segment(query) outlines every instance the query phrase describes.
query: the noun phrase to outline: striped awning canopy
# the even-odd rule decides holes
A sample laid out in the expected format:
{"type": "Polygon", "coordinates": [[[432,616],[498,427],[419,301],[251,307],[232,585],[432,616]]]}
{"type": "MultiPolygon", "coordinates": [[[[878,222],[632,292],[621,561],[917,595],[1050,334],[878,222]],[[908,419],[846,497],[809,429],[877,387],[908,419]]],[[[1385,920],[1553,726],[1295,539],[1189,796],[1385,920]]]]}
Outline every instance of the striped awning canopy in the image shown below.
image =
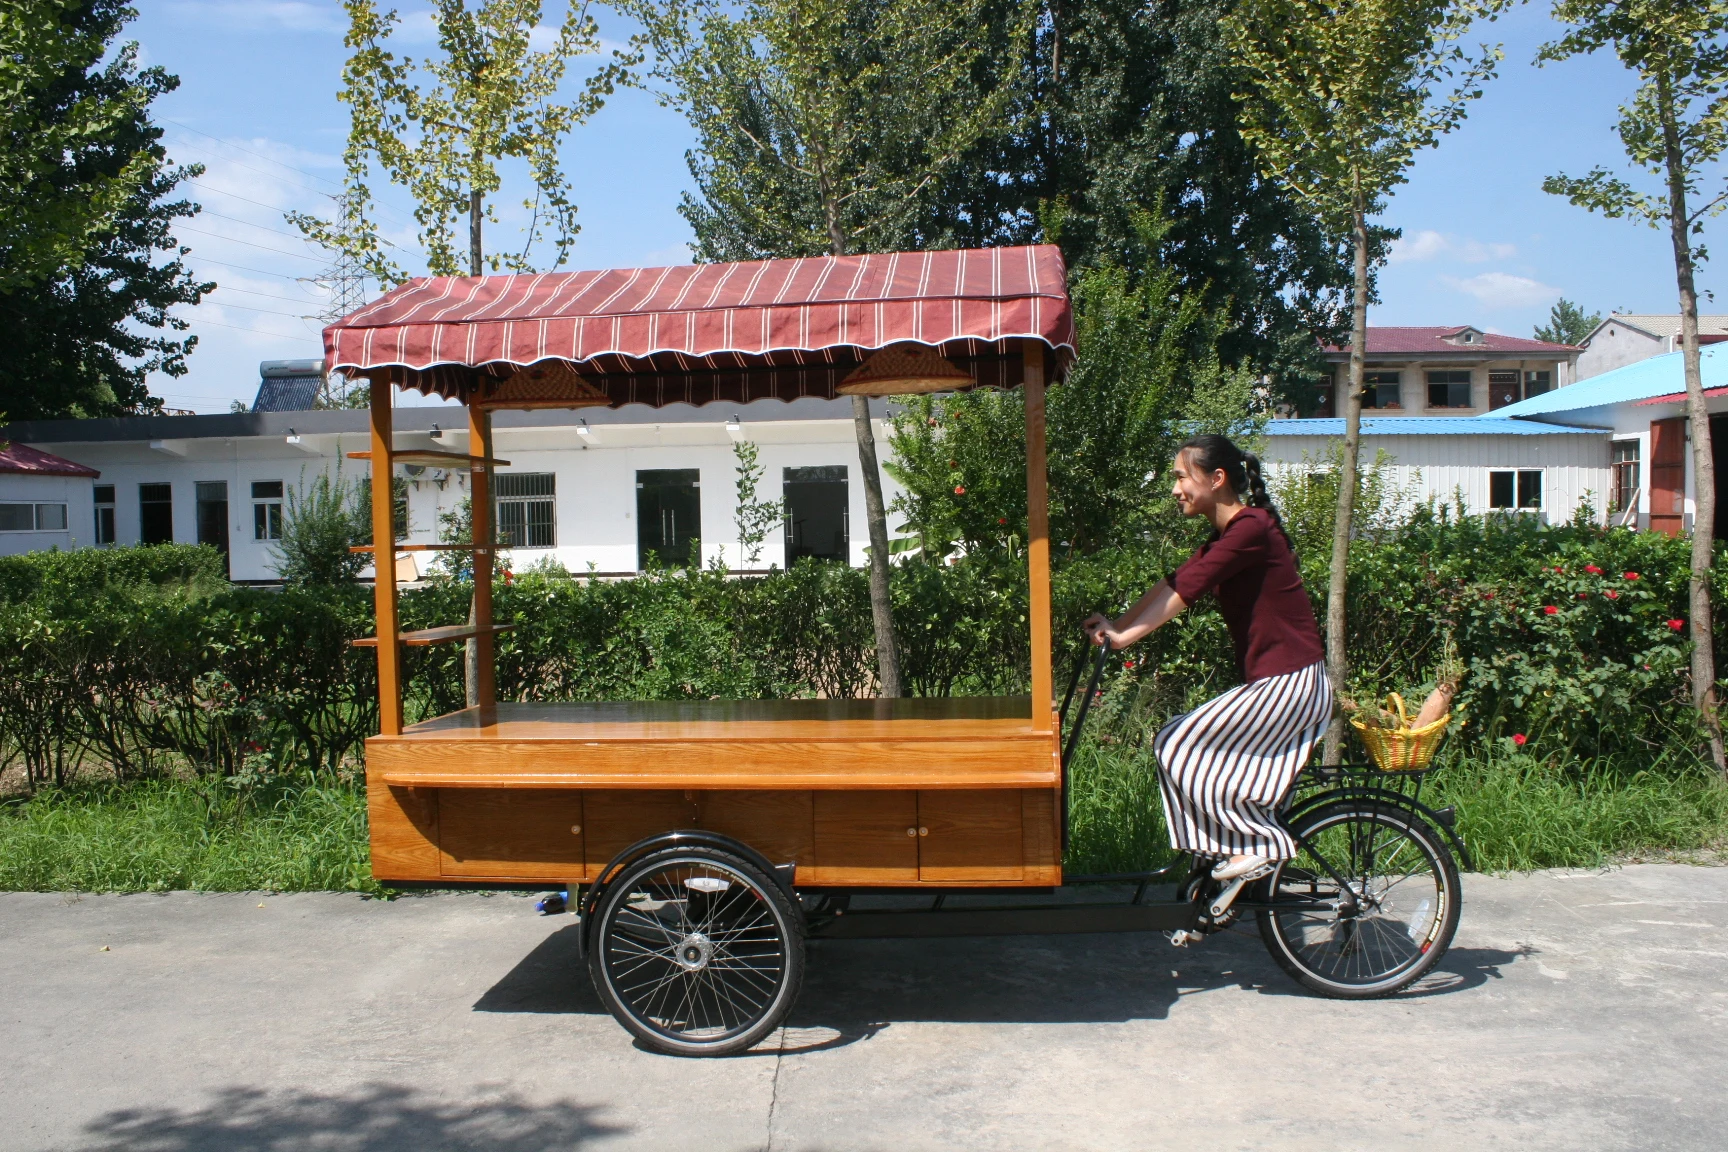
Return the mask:
{"type": "Polygon", "coordinates": [[[1074,357],[1074,328],[1062,257],[1057,247],[1046,245],[508,276],[414,278],[324,330],[326,361],[331,370],[359,374],[388,369],[400,386],[493,407],[556,407],[836,397],[836,386],[874,350],[909,341],[936,347],[984,386],[1011,387],[1021,383],[1023,341],[1039,340],[1051,351],[1046,371],[1059,379],[1074,357]]]}

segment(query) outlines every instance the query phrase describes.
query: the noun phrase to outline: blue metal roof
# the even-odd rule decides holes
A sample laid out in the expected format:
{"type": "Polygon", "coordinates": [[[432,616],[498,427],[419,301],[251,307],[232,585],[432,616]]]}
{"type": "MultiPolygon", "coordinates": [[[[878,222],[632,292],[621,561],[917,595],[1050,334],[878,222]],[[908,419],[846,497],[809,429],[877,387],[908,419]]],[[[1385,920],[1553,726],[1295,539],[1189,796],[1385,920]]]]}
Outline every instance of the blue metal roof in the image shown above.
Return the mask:
{"type": "MultiPolygon", "coordinates": [[[[1508,435],[1523,436],[1560,434],[1607,435],[1603,430],[1494,417],[1365,417],[1360,421],[1363,435],[1386,436],[1409,435],[1508,435]]],[[[1343,436],[1345,422],[1343,418],[1310,418],[1306,419],[1276,419],[1266,422],[1265,434],[1273,436],[1343,436]]]]}
{"type": "MultiPolygon", "coordinates": [[[[1682,353],[1676,352],[1649,358],[1496,410],[1489,416],[1474,418],[1480,420],[1530,417],[1559,412],[1615,405],[1684,391],[1682,353]]],[[[1728,386],[1728,344],[1719,343],[1704,347],[1701,357],[1703,384],[1706,389],[1728,386]]]]}

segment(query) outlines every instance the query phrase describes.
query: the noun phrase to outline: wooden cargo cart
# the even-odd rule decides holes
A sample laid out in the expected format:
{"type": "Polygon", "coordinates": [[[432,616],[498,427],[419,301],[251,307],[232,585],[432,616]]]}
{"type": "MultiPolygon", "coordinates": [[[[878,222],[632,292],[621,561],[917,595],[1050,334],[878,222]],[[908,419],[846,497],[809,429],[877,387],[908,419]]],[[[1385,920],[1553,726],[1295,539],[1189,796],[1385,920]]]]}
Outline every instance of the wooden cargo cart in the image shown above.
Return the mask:
{"type": "MultiPolygon", "coordinates": [[[[328,367],[370,380],[372,491],[389,491],[395,466],[417,462],[471,473],[474,622],[400,631],[394,581],[376,583],[377,648],[381,731],[366,744],[372,864],[378,880],[404,885],[581,887],[584,947],[597,990],[617,1018],[648,1045],[677,1054],[720,1054],[752,1045],[781,1023],[799,990],[805,936],[1221,928],[1247,907],[1285,908],[1292,917],[1360,908],[1348,858],[1284,875],[1254,905],[1233,891],[1222,910],[1196,868],[1173,901],[1144,902],[1147,875],[1086,878],[1137,882],[1134,901],[943,909],[946,894],[981,889],[1055,891],[1063,886],[1064,760],[1053,690],[1044,424],[1045,388],[1074,362],[1073,324],[1059,251],[1045,246],[527,276],[414,279],[325,330],[328,367]],[[970,388],[1022,388],[1025,404],[1030,654],[1029,696],[911,699],[498,702],[493,681],[492,551],[493,412],[503,409],[726,403],[970,388]],[[478,705],[412,725],[403,724],[402,648],[473,640],[478,650],[478,705]],[[397,388],[460,400],[468,412],[469,453],[395,441],[390,413],[397,388]],[[916,912],[851,908],[853,894],[928,892],[932,906],[916,912]],[[1307,885],[1279,904],[1278,884],[1307,885]]],[[[1443,835],[1433,834],[1438,901],[1426,945],[1448,937],[1456,920],[1456,878],[1443,835]]],[[[1383,994],[1432,966],[1420,956],[1346,977],[1331,994],[1383,994]]],[[[375,555],[395,554],[390,500],[372,501],[375,555]]],[[[1076,733],[1104,662],[1081,698],[1076,733]]]]}

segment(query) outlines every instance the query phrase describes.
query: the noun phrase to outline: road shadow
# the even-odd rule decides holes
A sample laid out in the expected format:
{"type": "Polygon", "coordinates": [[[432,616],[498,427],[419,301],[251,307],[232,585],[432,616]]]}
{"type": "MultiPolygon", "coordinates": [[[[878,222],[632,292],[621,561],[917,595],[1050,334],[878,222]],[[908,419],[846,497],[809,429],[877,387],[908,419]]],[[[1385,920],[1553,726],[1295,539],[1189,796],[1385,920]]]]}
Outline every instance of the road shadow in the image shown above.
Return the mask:
{"type": "Polygon", "coordinates": [[[284,1149],[318,1149],[322,1152],[435,1152],[483,1148],[491,1152],[546,1152],[578,1149],[631,1129],[598,1120],[599,1107],[563,1102],[535,1105],[510,1094],[479,1099],[433,1098],[406,1086],[374,1083],[347,1093],[273,1092],[241,1086],[220,1090],[206,1106],[190,1109],[161,1108],[114,1110],[86,1124],[85,1152],[280,1152],[284,1149]]]}
{"type": "MultiPolygon", "coordinates": [[[[1099,1023],[1164,1019],[1181,999],[1228,988],[1271,996],[1312,996],[1275,965],[1254,929],[1239,926],[1186,949],[1175,949],[1162,934],[1151,933],[870,940],[810,940],[803,989],[779,1051],[818,1050],[857,1042],[893,1022],[1004,1023],[1099,1023]]],[[[570,923],[556,930],[474,1003],[475,1011],[605,1014],[580,959],[576,924],[570,923]]],[[[1424,998],[1465,992],[1498,978],[1523,952],[1455,946],[1434,971],[1398,999],[1424,998]]]]}

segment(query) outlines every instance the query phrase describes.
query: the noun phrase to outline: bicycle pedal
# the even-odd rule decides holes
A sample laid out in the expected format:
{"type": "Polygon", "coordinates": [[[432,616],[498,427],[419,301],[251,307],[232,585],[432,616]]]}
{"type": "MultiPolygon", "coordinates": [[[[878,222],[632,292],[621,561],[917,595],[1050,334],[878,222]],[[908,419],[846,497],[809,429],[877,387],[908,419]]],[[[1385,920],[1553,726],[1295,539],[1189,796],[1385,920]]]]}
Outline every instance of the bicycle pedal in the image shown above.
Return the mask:
{"type": "Polygon", "coordinates": [[[1196,943],[1204,939],[1204,934],[1196,930],[1178,929],[1167,934],[1173,947],[1184,948],[1191,944],[1196,943]]]}

